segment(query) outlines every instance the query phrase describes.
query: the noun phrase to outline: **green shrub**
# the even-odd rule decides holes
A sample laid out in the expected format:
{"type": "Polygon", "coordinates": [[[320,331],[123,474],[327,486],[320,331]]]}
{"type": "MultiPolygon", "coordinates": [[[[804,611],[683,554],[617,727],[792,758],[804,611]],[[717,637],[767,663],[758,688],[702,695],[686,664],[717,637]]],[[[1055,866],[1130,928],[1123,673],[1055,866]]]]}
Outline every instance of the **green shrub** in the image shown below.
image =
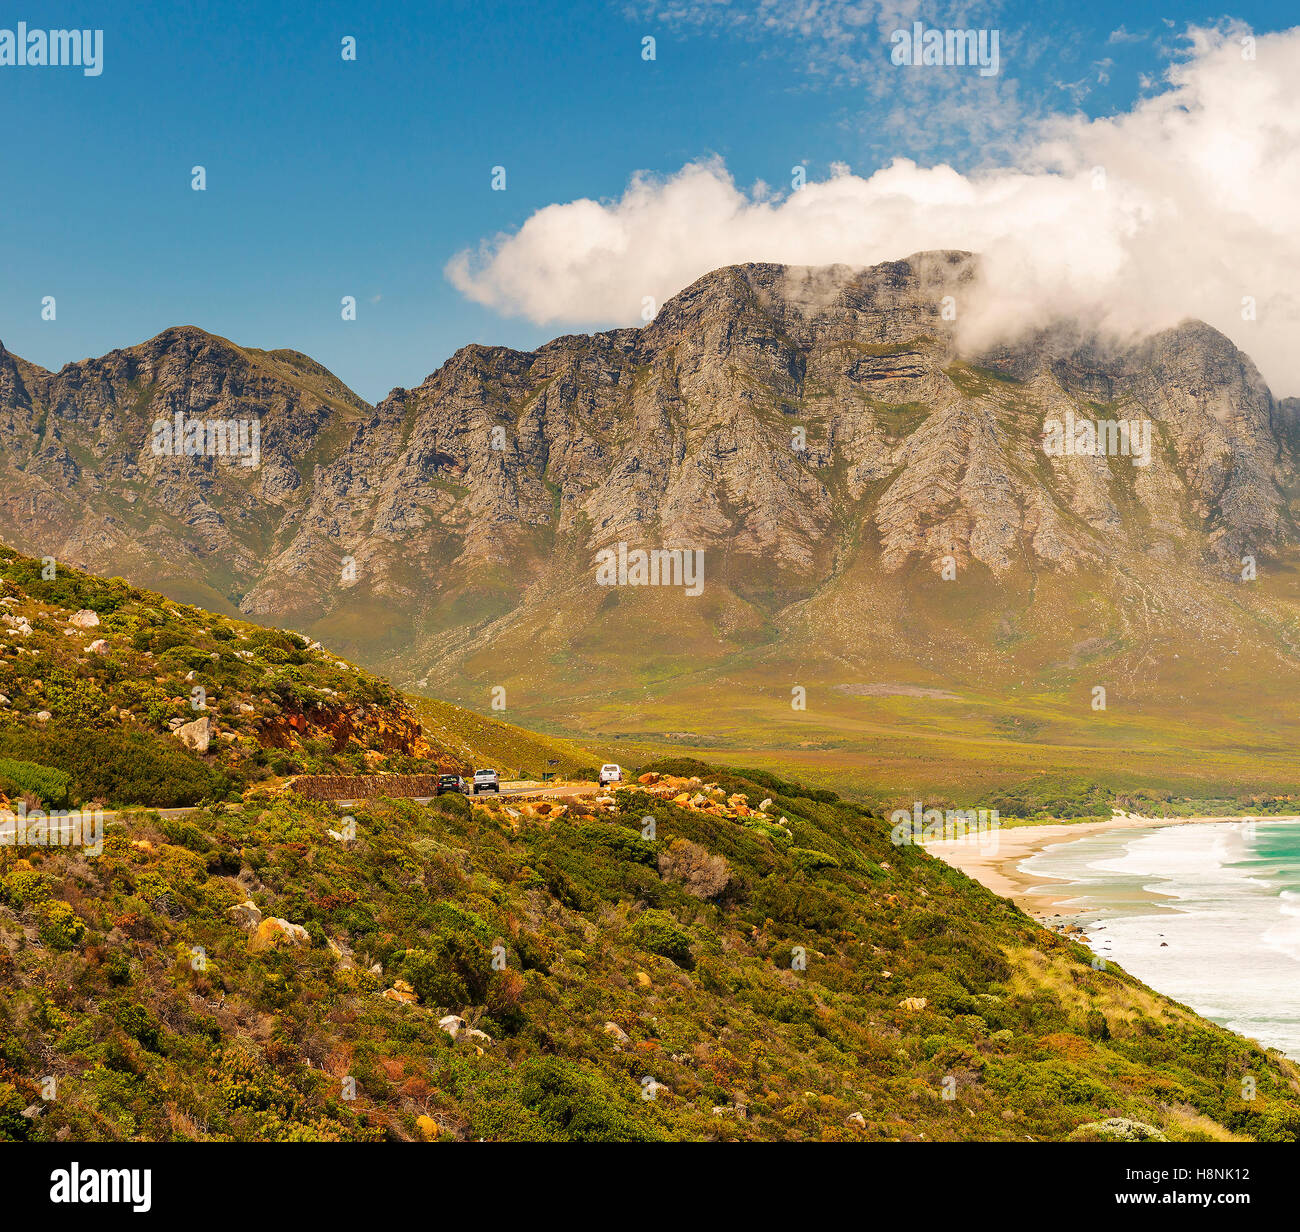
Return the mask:
{"type": "Polygon", "coordinates": [[[622,826],[597,823],[583,823],[575,828],[574,834],[579,843],[588,851],[604,853],[607,858],[651,865],[656,861],[656,843],[642,837],[639,832],[622,826]]]}
{"type": "Polygon", "coordinates": [[[669,912],[653,909],[642,912],[633,922],[627,931],[628,940],[641,948],[668,958],[679,965],[688,969],[695,965],[691,947],[693,939],[690,933],[683,929],[669,912]]]}
{"type": "Polygon", "coordinates": [[[39,730],[8,726],[0,729],[0,757],[18,758],[56,768],[70,778],[67,796],[78,804],[97,799],[114,804],[146,804],[158,807],[175,807],[198,803],[201,799],[225,795],[224,776],[172,739],[143,732],[114,729],[95,731],[50,727],[39,730]]]}
{"type": "Polygon", "coordinates": [[[1105,1014],[1098,1010],[1091,1010],[1086,1017],[1086,1033],[1089,1038],[1100,1040],[1108,1040],[1110,1036],[1109,1026],[1105,1014]]]}
{"type": "Polygon", "coordinates": [[[120,578],[104,579],[80,573],[60,563],[53,578],[43,578],[43,562],[31,558],[15,557],[5,565],[6,577],[29,595],[46,603],[74,610],[85,609],[96,611],[101,617],[113,612],[132,597],[131,588],[120,578]]]}
{"type": "Polygon", "coordinates": [[[20,911],[29,906],[47,901],[51,896],[49,878],[40,872],[30,869],[18,869],[10,872],[0,881],[0,899],[15,910],[20,911]]]}
{"type": "Polygon", "coordinates": [[[558,1140],[572,1142],[650,1142],[659,1138],[653,1128],[642,1121],[632,1101],[620,1099],[597,1074],[556,1057],[542,1057],[527,1062],[521,1067],[519,1096],[522,1103],[537,1115],[558,1140]]]}
{"type": "Polygon", "coordinates": [[[49,671],[45,677],[44,686],[46,703],[53,716],[53,722],[80,731],[106,727],[112,720],[109,712],[112,702],[94,680],[82,679],[61,671],[49,671]]]}
{"type": "Polygon", "coordinates": [[[914,995],[925,997],[934,1011],[949,1016],[976,1013],[979,1005],[968,991],[948,976],[939,973],[929,972],[920,977],[909,991],[914,995]]]}
{"type": "Polygon", "coordinates": [[[24,1104],[20,1094],[11,1082],[0,1082],[0,1141],[15,1142],[26,1141],[33,1123],[22,1115],[24,1104]]]}
{"type": "Polygon", "coordinates": [[[462,931],[434,937],[425,948],[407,950],[400,962],[402,973],[425,1005],[453,1009],[479,1002],[485,993],[492,970],[490,950],[474,937],[462,931]]]}
{"type": "Polygon", "coordinates": [[[795,847],[791,847],[788,854],[793,858],[797,866],[804,872],[812,872],[827,867],[835,868],[839,867],[839,861],[832,856],[820,851],[795,847]]]}
{"type": "Polygon", "coordinates": [[[85,922],[77,915],[69,904],[60,900],[51,900],[41,905],[38,910],[39,925],[38,930],[41,941],[50,948],[57,950],[71,950],[83,941],[88,931],[85,922]]]}
{"type": "Polygon", "coordinates": [[[152,1052],[160,1052],[162,1039],[159,1025],[144,1006],[134,1003],[124,1003],[117,1007],[114,1014],[115,1019],[125,1032],[152,1052]]]}
{"type": "Polygon", "coordinates": [[[790,849],[793,841],[790,834],[782,827],[774,823],[750,818],[745,821],[746,828],[753,830],[765,836],[781,849],[790,849]]]}
{"type": "Polygon", "coordinates": [[[0,790],[12,798],[29,794],[39,798],[45,808],[62,808],[68,805],[71,776],[55,768],[37,763],[0,757],[0,790]]]}

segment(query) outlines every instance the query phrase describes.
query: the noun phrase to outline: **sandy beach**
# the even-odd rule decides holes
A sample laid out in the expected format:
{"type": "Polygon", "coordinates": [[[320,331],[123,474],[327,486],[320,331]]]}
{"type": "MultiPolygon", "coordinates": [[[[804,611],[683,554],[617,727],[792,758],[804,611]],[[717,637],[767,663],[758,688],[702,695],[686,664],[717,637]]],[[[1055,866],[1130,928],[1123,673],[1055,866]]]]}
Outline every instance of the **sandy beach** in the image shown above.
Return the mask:
{"type": "Polygon", "coordinates": [[[1021,871],[1019,865],[1029,857],[1057,843],[1076,840],[1096,833],[1130,829],[1151,829],[1169,826],[1253,820],[1247,817],[1221,817],[1152,818],[1120,813],[1107,822],[1047,824],[998,829],[995,841],[982,840],[977,836],[955,840],[926,842],[925,848],[999,895],[1010,899],[1028,914],[1041,921],[1049,919],[1072,900],[1069,894],[1054,895],[1041,889],[1050,879],[1040,875],[1032,876],[1021,871]],[[1027,891],[1035,888],[1039,891],[1031,895],[1027,891]]]}

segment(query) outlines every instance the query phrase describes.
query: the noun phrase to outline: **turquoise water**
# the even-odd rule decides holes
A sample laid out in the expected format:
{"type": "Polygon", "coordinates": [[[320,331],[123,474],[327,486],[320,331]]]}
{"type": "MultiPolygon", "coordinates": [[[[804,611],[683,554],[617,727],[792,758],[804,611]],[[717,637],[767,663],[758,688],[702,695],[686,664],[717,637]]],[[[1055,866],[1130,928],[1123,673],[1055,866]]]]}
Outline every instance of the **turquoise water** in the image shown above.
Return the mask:
{"type": "Polygon", "coordinates": [[[1089,946],[1099,955],[1113,960],[1152,987],[1223,1025],[1300,1060],[1300,818],[1184,825],[1105,832],[1049,847],[1019,864],[1027,875],[1044,878],[1040,892],[1072,895],[1070,902],[1051,909],[1084,926],[1089,946]]]}

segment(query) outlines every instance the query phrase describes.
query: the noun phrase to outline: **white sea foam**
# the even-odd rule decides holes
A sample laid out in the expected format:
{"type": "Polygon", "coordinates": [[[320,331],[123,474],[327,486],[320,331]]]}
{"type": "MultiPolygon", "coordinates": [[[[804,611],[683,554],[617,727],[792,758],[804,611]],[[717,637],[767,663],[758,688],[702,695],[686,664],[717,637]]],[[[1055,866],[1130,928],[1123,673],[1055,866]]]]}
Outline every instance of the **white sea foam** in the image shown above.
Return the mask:
{"type": "Polygon", "coordinates": [[[1234,1030],[1300,1059],[1300,893],[1285,886],[1300,884],[1300,840],[1300,824],[1290,819],[1247,823],[1205,823],[1156,829],[1103,832],[1049,848],[1022,863],[1021,869],[1035,876],[1058,879],[1051,891],[1079,896],[1073,907],[1089,921],[1088,942],[1097,953],[1116,962],[1154,988],[1234,1030]]]}

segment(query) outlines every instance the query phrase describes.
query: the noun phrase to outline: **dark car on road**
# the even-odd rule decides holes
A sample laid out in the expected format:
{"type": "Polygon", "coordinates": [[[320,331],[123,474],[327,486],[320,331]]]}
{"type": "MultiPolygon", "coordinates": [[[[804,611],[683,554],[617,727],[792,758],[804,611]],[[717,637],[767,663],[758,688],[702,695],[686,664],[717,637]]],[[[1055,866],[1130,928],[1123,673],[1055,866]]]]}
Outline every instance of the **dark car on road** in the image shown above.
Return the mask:
{"type": "Polygon", "coordinates": [[[444,774],[439,776],[435,795],[440,796],[444,794],[457,793],[466,795],[470,794],[469,786],[461,776],[454,774],[444,774]]]}

